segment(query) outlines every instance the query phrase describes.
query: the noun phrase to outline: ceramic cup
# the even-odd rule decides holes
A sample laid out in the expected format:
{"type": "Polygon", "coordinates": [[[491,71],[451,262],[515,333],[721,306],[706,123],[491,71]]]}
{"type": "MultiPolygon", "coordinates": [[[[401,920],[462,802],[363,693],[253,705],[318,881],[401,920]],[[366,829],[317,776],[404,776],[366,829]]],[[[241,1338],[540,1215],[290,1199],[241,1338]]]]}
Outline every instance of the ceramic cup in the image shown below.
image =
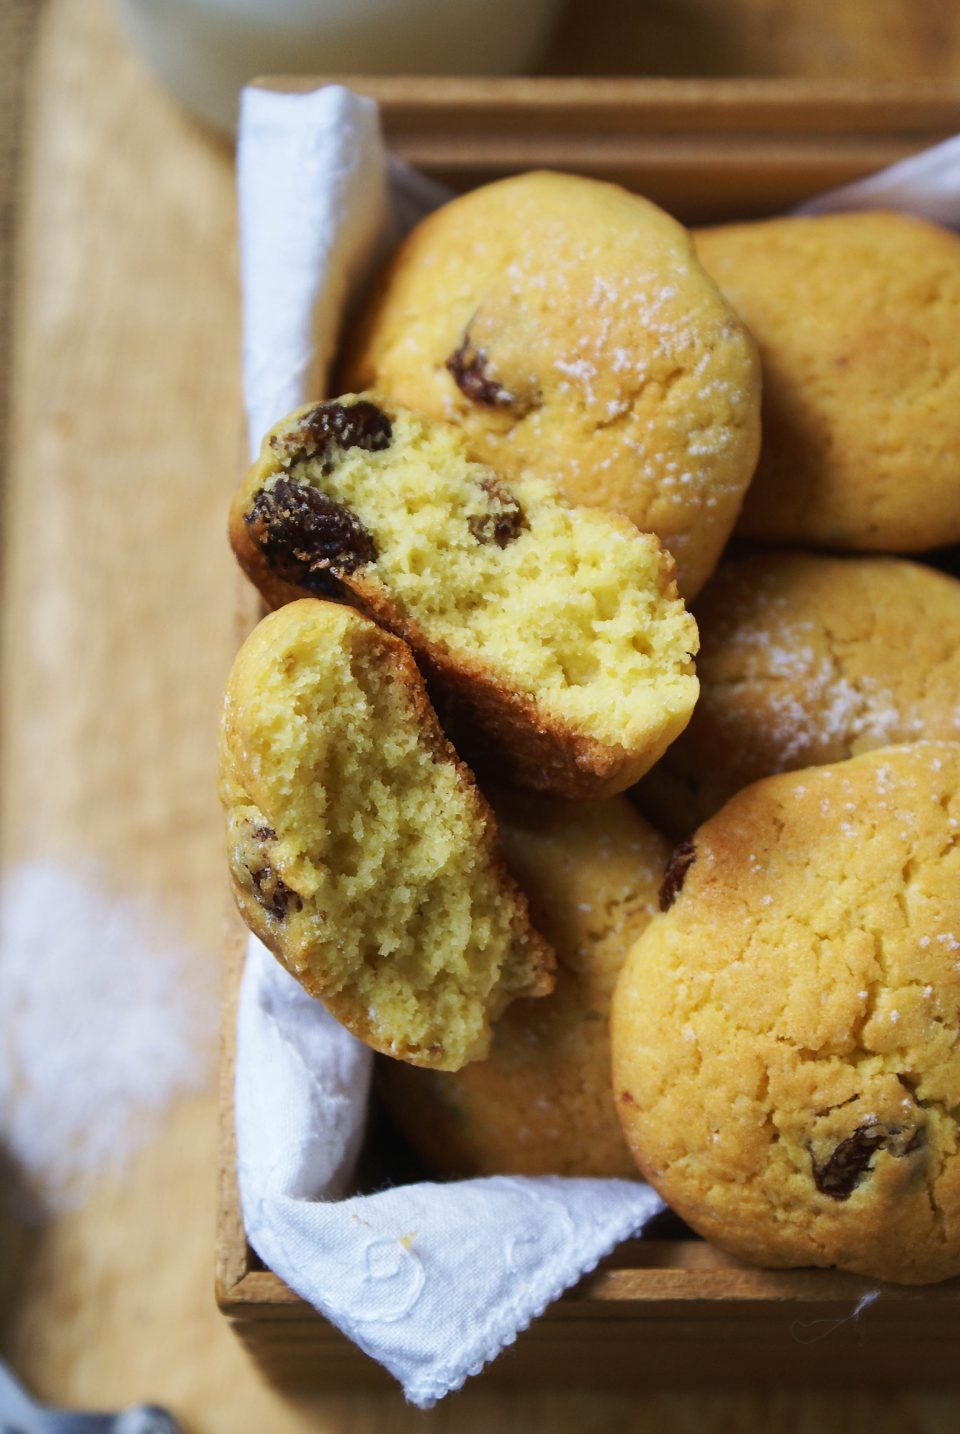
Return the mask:
{"type": "Polygon", "coordinates": [[[494,75],[521,72],[529,67],[552,22],[560,0],[118,0],[127,33],[153,72],[195,115],[226,132],[235,127],[239,88],[258,75],[304,73],[335,75],[413,74],[494,75]]]}

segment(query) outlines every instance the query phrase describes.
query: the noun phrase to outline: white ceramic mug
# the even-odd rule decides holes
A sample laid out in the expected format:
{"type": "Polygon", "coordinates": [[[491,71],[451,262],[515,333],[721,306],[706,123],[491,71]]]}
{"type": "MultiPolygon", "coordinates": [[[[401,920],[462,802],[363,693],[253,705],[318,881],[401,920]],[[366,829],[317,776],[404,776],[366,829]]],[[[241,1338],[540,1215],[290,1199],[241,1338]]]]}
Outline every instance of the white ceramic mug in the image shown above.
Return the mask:
{"type": "Polygon", "coordinates": [[[118,0],[127,32],[151,69],[192,112],[222,130],[235,127],[238,91],[256,75],[303,73],[344,74],[509,74],[528,68],[553,19],[560,0],[118,0]]]}

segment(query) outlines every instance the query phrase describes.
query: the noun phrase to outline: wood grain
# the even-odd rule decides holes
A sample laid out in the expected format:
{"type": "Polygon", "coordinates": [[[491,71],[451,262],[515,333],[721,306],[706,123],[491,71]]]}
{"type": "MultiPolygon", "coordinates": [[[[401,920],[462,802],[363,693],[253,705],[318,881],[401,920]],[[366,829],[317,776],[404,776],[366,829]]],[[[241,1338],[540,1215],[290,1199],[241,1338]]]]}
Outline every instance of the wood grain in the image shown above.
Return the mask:
{"type": "MultiPolygon", "coordinates": [[[[218,961],[223,889],[220,828],[213,795],[213,729],[223,676],[234,647],[232,570],[222,539],[223,510],[235,475],[239,338],[230,155],[185,120],[125,50],[105,0],[47,0],[29,97],[9,460],[5,479],[6,537],[3,579],[2,856],[7,865],[28,856],[94,855],[118,891],[139,891],[179,925],[201,961],[218,961]]],[[[801,1434],[843,1429],[851,1434],[944,1434],[956,1424],[955,1396],[884,1394],[491,1393],[474,1386],[426,1416],[406,1408],[397,1392],[291,1400],[265,1385],[213,1304],[216,1094],[210,1090],[180,1100],[157,1138],[120,1179],[104,1180],[83,1208],[23,1237],[0,1217],[23,1263],[19,1297],[5,1309],[4,1351],[41,1396],[70,1406],[109,1407],[145,1397],[166,1400],[195,1434],[448,1431],[478,1434],[494,1427],[604,1434],[610,1429],[716,1432],[758,1428],[801,1434]]],[[[621,6],[630,23],[644,7],[621,6]]],[[[595,0],[580,15],[601,14],[595,0]]]]}
{"type": "MultiPolygon", "coordinates": [[[[814,192],[858,179],[960,130],[960,78],[919,86],[903,82],[724,80],[710,82],[614,79],[598,83],[576,78],[432,80],[427,87],[412,80],[355,78],[346,82],[378,99],[388,141],[409,162],[458,190],[489,182],[509,173],[538,166],[594,175],[638,190],[690,225],[764,216],[790,208],[814,192]]],[[[260,81],[265,86],[293,92],[313,87],[323,78],[274,78],[260,81]]]]}

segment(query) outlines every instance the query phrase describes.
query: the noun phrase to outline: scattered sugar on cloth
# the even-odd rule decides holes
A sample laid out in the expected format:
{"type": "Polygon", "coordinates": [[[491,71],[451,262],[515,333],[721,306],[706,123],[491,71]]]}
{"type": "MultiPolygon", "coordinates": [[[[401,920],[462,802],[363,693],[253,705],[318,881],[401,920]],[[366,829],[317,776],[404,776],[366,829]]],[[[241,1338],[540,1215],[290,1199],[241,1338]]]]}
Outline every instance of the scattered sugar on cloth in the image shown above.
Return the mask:
{"type": "Polygon", "coordinates": [[[17,1194],[33,1217],[77,1207],[98,1176],[119,1171],[155,1132],[165,1109],[179,1092],[201,1088],[211,1072],[217,1023],[217,977],[213,962],[189,946],[143,899],[113,891],[103,872],[92,865],[68,868],[46,860],[10,867],[0,881],[0,1149],[13,1166],[17,1194]]]}

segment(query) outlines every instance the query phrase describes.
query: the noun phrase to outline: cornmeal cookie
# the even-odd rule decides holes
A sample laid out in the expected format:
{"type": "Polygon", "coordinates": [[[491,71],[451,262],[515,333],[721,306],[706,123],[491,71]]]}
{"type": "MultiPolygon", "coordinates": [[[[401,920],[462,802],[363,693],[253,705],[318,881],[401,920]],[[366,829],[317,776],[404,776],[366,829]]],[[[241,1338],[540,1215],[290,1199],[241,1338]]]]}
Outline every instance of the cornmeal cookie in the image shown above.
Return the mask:
{"type": "Polygon", "coordinates": [[[838,761],[876,747],[921,739],[960,740],[960,581],[907,560],[770,553],[722,563],[695,609],[703,643],[697,667],[702,691],[689,727],[637,789],[638,803],[660,827],[674,835],[686,835],[715,812],[736,790],[765,775],[838,761]]]}
{"type": "Polygon", "coordinates": [[[619,1126],[611,1088],[608,1024],[612,991],[627,952],[652,916],[671,847],[638,816],[625,798],[571,805],[502,794],[493,798],[506,862],[529,897],[532,921],[553,943],[558,959],[557,988],[546,1000],[515,1002],[496,1025],[490,1057],[455,1074],[429,1073],[386,1061],[379,1075],[382,1094],[397,1123],[423,1160],[439,1173],[464,1176],[503,1173],[635,1177],[636,1171],[619,1126]]]}
{"type": "Polygon", "coordinates": [[[408,641],[444,701],[444,713],[466,751],[529,786],[573,797],[607,795],[623,789],[647,770],[688,721],[698,691],[691,658],[697,647],[696,625],[676,595],[672,561],[656,540],[620,517],[569,505],[542,479],[523,477],[505,485],[489,467],[468,460],[461,431],[368,396],[351,396],[303,408],[273,429],[232,507],[231,536],[238,559],[273,604],[310,591],[344,596],[408,641]]]}
{"type": "Polygon", "coordinates": [[[439,728],[411,654],[404,643],[345,607],[309,599],[286,606],[260,623],[242,647],[229,678],[221,729],[220,790],[227,817],[230,870],[234,893],[245,922],[311,994],[319,998],[344,1025],[375,1049],[412,1063],[451,1070],[487,1054],[491,1022],[518,996],[543,995],[552,988],[553,953],[529,923],[526,901],[502,864],[491,811],[439,728]]]}
{"type": "Polygon", "coordinates": [[[757,472],[744,503],[738,531],[755,540],[869,550],[918,551],[960,541],[960,238],[936,225],[898,213],[862,212],[734,225],[696,235],[699,257],[749,326],[759,344],[763,369],[763,442],[757,472]]]}
{"type": "Polygon", "coordinates": [[[376,388],[418,411],[462,426],[472,457],[490,463],[508,482],[526,471],[548,479],[573,501],[622,513],[642,530],[656,533],[676,559],[680,592],[689,598],[709,576],[730,533],[755,465],[759,442],[759,371],[753,340],[698,261],[688,232],[656,206],[612,184],[555,173],[531,173],[476,189],[431,214],[412,232],[375,285],[342,367],[342,388],[376,388]]]}
{"type": "Polygon", "coordinates": [[[832,1266],[880,1279],[919,1283],[960,1275],[960,793],[960,744],[926,742],[872,751],[839,764],[765,779],[739,793],[673,857],[662,891],[663,910],[633,947],[615,992],[612,1021],[614,1083],[624,1129],[642,1172],[686,1222],[732,1254],[769,1266],[832,1266]]]}

